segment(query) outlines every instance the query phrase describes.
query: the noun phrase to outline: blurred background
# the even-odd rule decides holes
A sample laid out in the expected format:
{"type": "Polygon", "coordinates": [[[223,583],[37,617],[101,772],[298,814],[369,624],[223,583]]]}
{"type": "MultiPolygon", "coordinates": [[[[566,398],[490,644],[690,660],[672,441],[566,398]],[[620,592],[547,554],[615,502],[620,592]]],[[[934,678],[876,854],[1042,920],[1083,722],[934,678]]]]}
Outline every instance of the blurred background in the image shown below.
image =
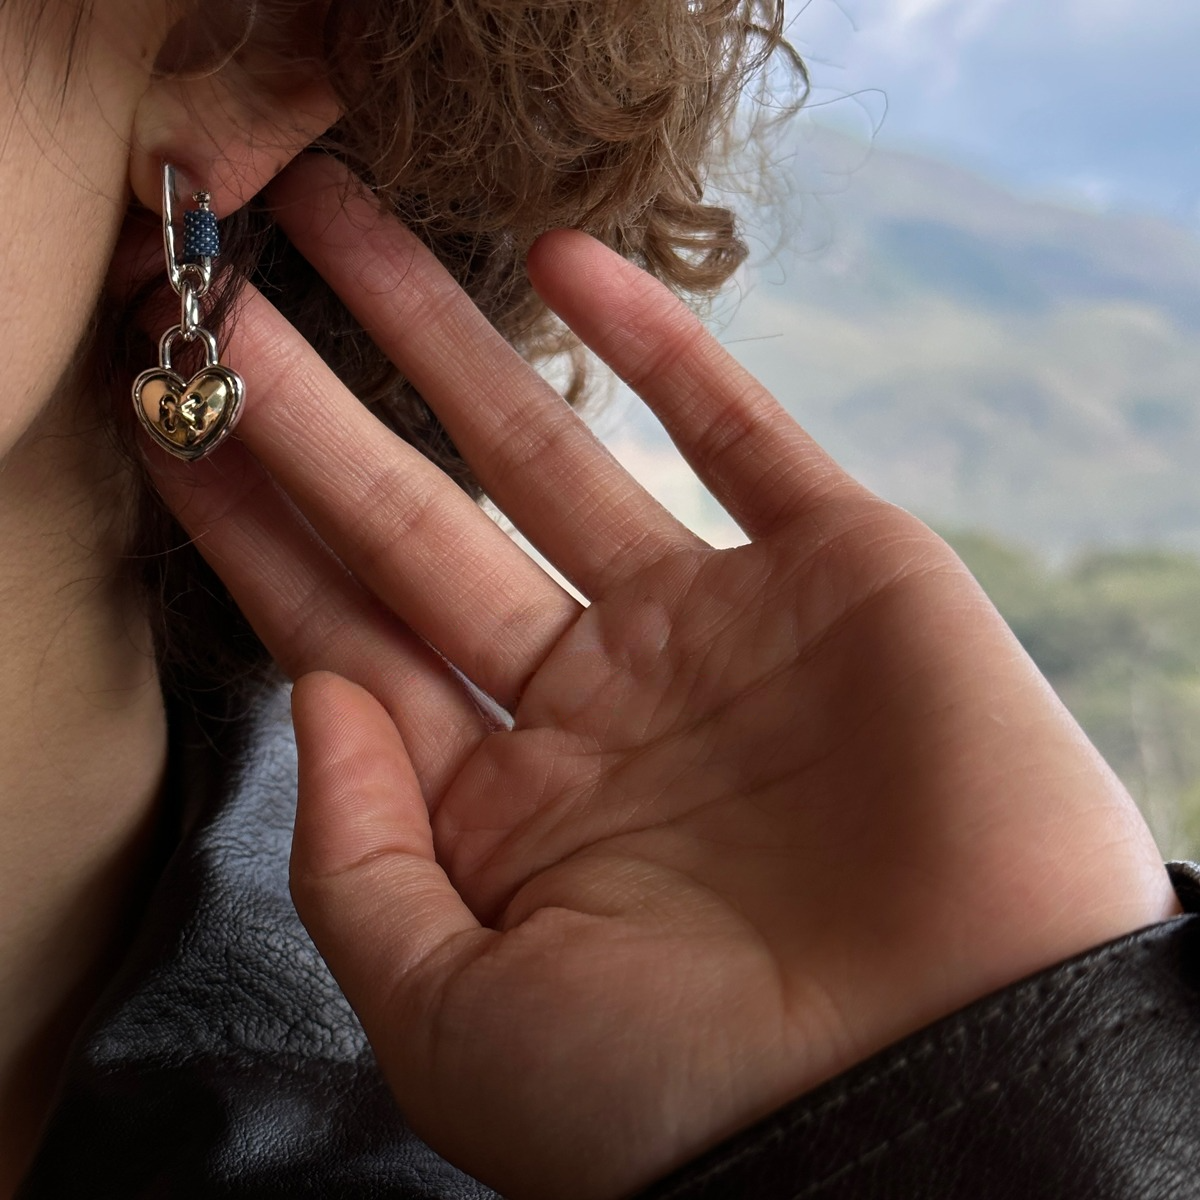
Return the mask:
{"type": "MultiPolygon", "coordinates": [[[[1166,855],[1200,856],[1200,283],[1200,93],[1194,66],[1200,43],[1200,6],[1193,0],[809,0],[790,9],[790,39],[810,66],[813,90],[803,114],[762,141],[770,162],[768,196],[739,195],[737,178],[716,178],[745,217],[754,257],[713,320],[722,340],[845,467],[882,495],[916,513],[951,541],[1146,812],[1166,855]]],[[[741,537],[678,459],[661,429],[637,403],[617,394],[592,419],[619,457],[674,510],[714,543],[731,544],[741,537]]]]}

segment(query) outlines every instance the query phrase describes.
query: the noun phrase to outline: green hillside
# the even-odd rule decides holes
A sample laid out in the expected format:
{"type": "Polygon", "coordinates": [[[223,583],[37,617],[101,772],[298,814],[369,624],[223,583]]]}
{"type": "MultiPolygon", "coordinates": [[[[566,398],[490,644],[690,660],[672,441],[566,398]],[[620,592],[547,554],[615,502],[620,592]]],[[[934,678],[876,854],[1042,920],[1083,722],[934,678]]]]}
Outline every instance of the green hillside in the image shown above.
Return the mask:
{"type": "Polygon", "coordinates": [[[1061,569],[1053,569],[1030,552],[979,533],[951,533],[948,538],[995,603],[1036,663],[1142,807],[1166,856],[1200,857],[1200,561],[1192,557],[1153,551],[1094,552],[1082,555],[1061,569]]]}
{"type": "Polygon", "coordinates": [[[792,248],[747,274],[744,295],[722,338],[849,469],[883,494],[937,524],[988,528],[1059,555],[1077,547],[1155,543],[1200,550],[1200,238],[1157,218],[1084,212],[1018,197],[961,169],[919,157],[869,149],[812,129],[794,155],[797,179],[781,223],[792,227],[792,248]]]}

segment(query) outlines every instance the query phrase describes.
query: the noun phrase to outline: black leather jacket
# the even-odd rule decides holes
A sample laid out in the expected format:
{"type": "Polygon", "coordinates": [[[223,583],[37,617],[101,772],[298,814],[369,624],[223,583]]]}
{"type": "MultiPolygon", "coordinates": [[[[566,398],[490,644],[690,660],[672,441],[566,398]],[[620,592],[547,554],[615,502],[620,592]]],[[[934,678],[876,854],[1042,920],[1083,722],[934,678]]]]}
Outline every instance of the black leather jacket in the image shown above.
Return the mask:
{"type": "MultiPolygon", "coordinates": [[[[301,1197],[484,1198],[496,1194],[439,1158],[407,1129],[377,1073],[361,1030],[294,914],[286,884],[296,760],[284,694],[266,696],[243,726],[238,760],[230,767],[196,729],[173,717],[172,795],[180,798],[184,832],[161,877],[132,950],[77,1040],[44,1140],[19,1195],[22,1200],[188,1197],[296,1200],[301,1197]]],[[[889,1048],[817,1089],[642,1194],[643,1200],[874,1200],[878,1198],[1169,1198],[1200,1195],[1200,918],[1189,915],[1112,943],[993,995],[889,1048]]],[[[1200,912],[1200,870],[1175,864],[1172,877],[1188,911],[1200,912]]]]}

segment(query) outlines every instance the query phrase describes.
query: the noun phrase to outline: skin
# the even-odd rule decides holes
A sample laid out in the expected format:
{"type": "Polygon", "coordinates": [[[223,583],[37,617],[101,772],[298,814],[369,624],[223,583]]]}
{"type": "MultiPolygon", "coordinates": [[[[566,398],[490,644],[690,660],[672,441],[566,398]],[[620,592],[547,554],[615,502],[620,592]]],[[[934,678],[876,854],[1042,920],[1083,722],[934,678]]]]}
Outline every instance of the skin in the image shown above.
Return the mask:
{"type": "Polygon", "coordinates": [[[437,411],[499,506],[592,603],[585,609],[528,560],[440,474],[372,420],[262,297],[250,292],[228,360],[243,369],[252,396],[235,444],[193,468],[157,457],[160,487],[290,673],[302,771],[292,879],[297,908],[359,1013],[408,1117],[436,1148],[510,1197],[622,1196],[895,1039],[1019,977],[1177,911],[1156,849],[1132,803],[949,549],[924,526],[852,482],[664,289],[582,234],[547,234],[533,250],[528,269],[543,298],[650,404],[703,479],[753,539],[746,548],[715,552],[677,523],[622,471],[548,386],[510,350],[411,235],[373,210],[336,165],[312,157],[292,165],[270,189],[282,226],[437,411]],[[513,714],[512,730],[487,724],[418,638],[432,644],[513,714]]]}
{"type": "MultiPolygon", "coordinates": [[[[80,427],[69,398],[86,392],[84,333],[116,242],[127,200],[129,121],[145,82],[144,45],[101,12],[58,111],[66,34],[65,11],[48,5],[41,41],[27,57],[21,10],[9,4],[0,9],[0,71],[7,85],[0,93],[0,209],[6,216],[0,251],[0,325],[5,331],[5,367],[0,383],[0,591],[2,596],[0,738],[0,1195],[11,1191],[45,1111],[64,1046],[115,949],[152,824],[165,757],[165,722],[144,619],[118,574],[119,526],[129,488],[102,438],[80,427]]],[[[148,32],[149,16],[137,4],[128,6],[148,32]]]]}
{"type": "MultiPolygon", "coordinates": [[[[173,27],[161,0],[96,0],[76,40],[73,70],[63,87],[73,3],[9,0],[0,10],[0,212],[0,326],[5,332],[5,367],[0,379],[0,671],[0,1070],[0,1196],[11,1193],[32,1150],[69,1040],[128,936],[152,838],[166,755],[166,725],[145,616],[125,577],[123,523],[133,492],[125,470],[93,418],[81,420],[75,398],[94,391],[88,371],[87,325],[104,287],[133,194],[157,210],[159,155],[170,153],[193,173],[200,169],[179,152],[181,142],[214,158],[226,128],[238,126],[218,169],[208,169],[229,212],[333,120],[337,108],[319,90],[276,75],[271,91],[231,90],[256,63],[234,64],[218,77],[175,84],[152,78],[156,53],[173,27]],[[28,45],[25,29],[33,9],[44,9],[38,39],[28,45]],[[211,133],[197,146],[196,118],[211,133]]],[[[95,404],[123,403],[119,397],[96,397],[95,404]]]]}
{"type": "Polygon", "coordinates": [[[57,97],[6,95],[0,304],[15,352],[2,381],[0,503],[6,734],[0,759],[0,1117],[9,1192],[28,1155],[47,1099],[17,1104],[62,1061],[44,1014],[69,1032],[122,934],[164,767],[162,707],[135,605],[118,586],[120,540],[78,513],[120,514],[129,485],[70,420],[71,362],[111,262],[122,277],[148,250],[133,222],[116,242],[130,194],[156,209],[160,155],[179,162],[225,215],[291,164],[270,190],[284,228],[435,408],[501,508],[592,602],[583,609],[417,454],[380,427],[261,296],[251,293],[224,360],[246,376],[249,398],[237,439],[190,467],[151,454],[158,484],[290,675],[302,773],[292,880],[298,909],[357,1010],[406,1114],[435,1148],[510,1197],[619,1197],[907,1032],[1021,976],[1178,911],[1156,849],[1136,809],[955,558],[929,530],[850,481],[665,291],[584,235],[558,231],[536,245],[528,267],[540,294],[655,410],[701,476],[752,538],[736,551],[710,550],[639,489],[401,227],[377,215],[334,165],[296,156],[337,114],[319,85],[255,71],[272,89],[247,90],[244,59],[202,80],[163,83],[149,69],[169,27],[158,4],[100,3],[52,152],[33,122],[57,97]],[[512,713],[512,730],[482,717],[431,645],[512,713]],[[35,229],[88,229],[85,238],[30,237],[35,229]]]}

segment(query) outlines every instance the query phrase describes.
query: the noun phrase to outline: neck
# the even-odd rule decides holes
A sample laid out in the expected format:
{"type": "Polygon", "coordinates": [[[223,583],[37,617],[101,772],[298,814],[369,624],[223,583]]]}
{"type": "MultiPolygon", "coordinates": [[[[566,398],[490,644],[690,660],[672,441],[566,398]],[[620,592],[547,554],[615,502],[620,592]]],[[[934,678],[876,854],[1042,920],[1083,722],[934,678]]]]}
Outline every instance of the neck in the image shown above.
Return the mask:
{"type": "Polygon", "coordinates": [[[56,413],[30,432],[0,461],[0,559],[0,806],[0,1196],[6,1195],[23,1171],[45,1113],[69,1038],[101,983],[99,975],[121,944],[141,865],[149,849],[156,805],[165,765],[166,727],[147,626],[138,598],[120,571],[129,483],[100,434],[91,439],[66,432],[67,413],[56,413]]]}

